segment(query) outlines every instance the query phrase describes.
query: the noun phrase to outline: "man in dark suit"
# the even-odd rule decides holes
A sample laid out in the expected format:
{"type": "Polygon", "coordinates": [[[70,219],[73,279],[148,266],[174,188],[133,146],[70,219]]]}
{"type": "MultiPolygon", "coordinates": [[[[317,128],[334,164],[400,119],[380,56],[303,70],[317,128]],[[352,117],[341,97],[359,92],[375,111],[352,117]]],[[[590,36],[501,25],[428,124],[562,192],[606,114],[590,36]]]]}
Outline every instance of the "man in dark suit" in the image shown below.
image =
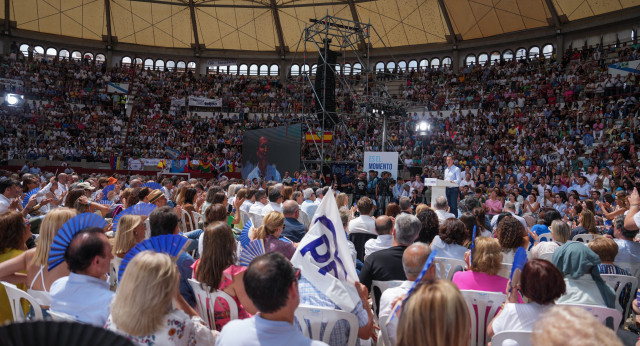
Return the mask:
{"type": "Polygon", "coordinates": [[[298,204],[293,200],[286,200],[283,205],[283,214],[285,218],[284,223],[284,228],[281,235],[292,241],[297,243],[301,241],[305,234],[307,230],[306,226],[298,221],[299,213],[300,209],[298,204]]]}

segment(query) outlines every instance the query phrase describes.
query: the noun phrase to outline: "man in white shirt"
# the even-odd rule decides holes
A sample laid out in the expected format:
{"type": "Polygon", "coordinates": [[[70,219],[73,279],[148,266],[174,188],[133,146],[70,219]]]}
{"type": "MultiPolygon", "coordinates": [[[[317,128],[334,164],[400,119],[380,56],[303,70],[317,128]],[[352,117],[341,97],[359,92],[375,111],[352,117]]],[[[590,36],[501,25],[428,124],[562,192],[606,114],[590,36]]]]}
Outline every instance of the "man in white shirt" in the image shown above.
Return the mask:
{"type": "Polygon", "coordinates": [[[475,187],[475,183],[474,182],[471,178],[471,174],[470,173],[466,173],[465,175],[465,179],[460,182],[460,187],[467,186],[471,187],[469,188],[473,188],[475,187]]]}
{"type": "Polygon", "coordinates": [[[314,203],[316,199],[316,198],[315,194],[312,188],[308,188],[303,191],[303,194],[304,200],[301,206],[301,210],[306,213],[309,217],[311,219],[313,219],[314,214],[318,207],[318,205],[314,203]]]}
{"type": "MultiPolygon", "coordinates": [[[[640,243],[634,242],[634,239],[638,233],[638,230],[629,230],[624,227],[625,221],[625,217],[621,215],[615,219],[614,230],[614,239],[618,247],[618,252],[615,258],[615,263],[640,263],[640,243]]],[[[622,268],[626,270],[631,268],[622,268]]]]}
{"type": "Polygon", "coordinates": [[[365,196],[363,196],[357,203],[357,208],[360,214],[360,216],[351,220],[348,225],[348,229],[349,233],[362,233],[377,234],[375,228],[375,220],[371,216],[373,212],[373,203],[371,199],[365,196]]]}
{"type": "Polygon", "coordinates": [[[267,198],[266,191],[264,190],[257,190],[255,194],[255,201],[249,210],[249,214],[263,215],[263,208],[266,206],[267,202],[267,198]]]}
{"type": "Polygon", "coordinates": [[[434,204],[435,211],[438,217],[440,226],[446,219],[452,218],[456,218],[457,217],[453,214],[448,212],[449,207],[447,203],[447,198],[443,196],[440,196],[436,198],[435,206],[434,204]]]}
{"type": "Polygon", "coordinates": [[[245,212],[248,214],[251,208],[255,201],[255,195],[257,191],[256,189],[250,188],[248,189],[247,190],[247,195],[245,200],[241,206],[240,205],[240,210],[245,212]]]}
{"type": "Polygon", "coordinates": [[[50,292],[51,298],[51,310],[72,316],[78,321],[96,326],[103,327],[110,313],[110,304],[114,294],[109,288],[109,284],[103,279],[110,269],[110,261],[114,258],[109,240],[100,229],[96,228],[83,229],[73,237],[64,256],[71,272],[69,276],[63,277],[55,281],[51,286],[50,292]]]}
{"type": "MultiPolygon", "coordinates": [[[[453,156],[449,155],[446,159],[447,168],[445,168],[444,179],[445,181],[449,181],[459,186],[462,179],[460,168],[454,165],[454,160],[453,156]]],[[[458,203],[459,187],[446,187],[446,196],[450,209],[450,211],[456,218],[458,214],[458,203]]]]}
{"type": "MultiPolygon", "coordinates": [[[[385,290],[380,299],[379,310],[379,316],[390,316],[395,303],[397,299],[407,294],[407,293],[420,273],[431,252],[430,248],[426,243],[416,242],[406,248],[402,257],[402,261],[405,274],[408,279],[399,286],[385,290]]],[[[392,345],[396,343],[396,332],[399,318],[395,317],[387,326],[388,334],[392,345]]],[[[424,275],[423,280],[434,279],[436,274],[435,270],[435,266],[431,266],[428,272],[424,275]]]]}
{"type": "Polygon", "coordinates": [[[19,198],[22,194],[22,190],[18,181],[10,179],[5,179],[0,182],[0,214],[10,210],[21,212],[23,216],[26,216],[33,208],[37,203],[36,196],[34,194],[23,209],[19,198]]]}
{"type": "Polygon", "coordinates": [[[578,179],[578,184],[575,184],[571,186],[568,190],[570,192],[574,189],[579,195],[580,200],[584,200],[588,198],[589,197],[591,188],[589,184],[586,183],[586,177],[582,176],[578,179]]]}
{"type": "Polygon", "coordinates": [[[378,238],[370,239],[365,243],[365,253],[364,258],[365,260],[371,254],[377,251],[391,247],[393,243],[393,235],[394,223],[393,219],[385,215],[381,215],[375,219],[375,229],[378,234],[378,238]]]}
{"type": "Polygon", "coordinates": [[[282,213],[282,204],[283,198],[281,193],[280,190],[279,190],[275,188],[271,188],[268,195],[269,202],[262,210],[262,215],[266,215],[268,213],[272,211],[276,211],[282,213]]]}
{"type": "MultiPolygon", "coordinates": [[[[514,203],[508,202],[504,205],[503,211],[509,213],[518,220],[522,224],[526,231],[529,227],[527,225],[526,220],[522,217],[517,215],[516,212],[516,208],[514,203]]],[[[500,214],[493,216],[491,220],[491,225],[493,229],[496,229],[498,220],[500,214]]]]}

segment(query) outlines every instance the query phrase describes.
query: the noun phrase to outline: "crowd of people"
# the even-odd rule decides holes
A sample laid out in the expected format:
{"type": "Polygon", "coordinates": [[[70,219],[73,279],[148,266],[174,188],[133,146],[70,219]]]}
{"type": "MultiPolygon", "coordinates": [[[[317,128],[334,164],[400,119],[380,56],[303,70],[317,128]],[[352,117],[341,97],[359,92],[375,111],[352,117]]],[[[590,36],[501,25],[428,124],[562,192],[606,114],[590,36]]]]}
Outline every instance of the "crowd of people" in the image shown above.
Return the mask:
{"type": "MultiPolygon", "coordinates": [[[[602,274],[635,275],[640,258],[640,244],[635,240],[640,226],[640,195],[633,187],[629,196],[606,194],[605,202],[614,197],[613,211],[606,211],[609,204],[597,203],[614,223],[610,233],[596,225],[593,200],[579,188],[587,177],[582,175],[568,193],[576,202],[568,211],[553,205],[521,217],[513,200],[499,206],[495,189],[487,202],[475,193],[460,197],[460,210],[452,210],[448,199],[441,195],[433,205],[412,204],[410,194],[390,197],[383,209],[374,198],[348,191],[342,183],[312,188],[303,179],[252,183],[243,180],[166,178],[156,181],[152,177],[17,173],[3,171],[0,183],[0,279],[18,285],[36,299],[43,313],[104,327],[142,345],[151,341],[180,345],[206,344],[229,345],[278,344],[284,334],[302,344],[321,344],[302,335],[307,326],[293,315],[299,305],[342,310],[335,296],[318,288],[309,269],[295,269],[291,263],[311,231],[322,207],[334,201],[347,237],[342,237],[359,282],[345,286],[347,296],[357,298],[350,311],[357,319],[358,331],[350,331],[349,323],[339,321],[328,339],[330,345],[346,345],[351,334],[355,333],[360,341],[379,338],[376,326],[382,324],[391,344],[469,344],[473,310],[468,310],[463,293],[469,290],[504,294],[505,305],[480,328],[489,338],[504,331],[528,331],[535,345],[559,345],[569,337],[591,342],[606,337],[606,344],[620,345],[638,337],[621,326],[617,334],[583,311],[594,332],[569,327],[553,336],[541,331],[572,323],[578,311],[566,304],[615,308],[635,298],[635,291],[619,297],[603,280],[602,274]],[[159,236],[184,237],[186,245],[176,257],[145,250],[130,258],[123,275],[114,280],[109,264],[116,258],[123,259],[140,241],[159,236]],[[76,229],[66,247],[61,265],[51,265],[50,250],[57,232],[88,212],[98,216],[102,226],[76,229]],[[203,303],[190,279],[206,292],[224,291],[238,308],[232,318],[229,302],[214,305],[212,314],[200,315],[197,305],[203,303]],[[436,250],[439,257],[466,262],[466,267],[451,276],[433,266],[421,274],[428,256],[436,250]],[[501,272],[504,265],[513,262],[518,248],[523,248],[529,256],[518,282],[512,282],[501,272]],[[264,255],[242,262],[257,241],[264,247],[264,255]],[[375,282],[401,280],[400,286],[381,291],[374,290],[375,282]],[[591,236],[588,246],[571,239],[586,234],[591,236]],[[138,205],[151,207],[145,215],[132,214],[138,205]],[[423,282],[409,292],[418,277],[423,282]],[[25,193],[40,188],[27,198],[25,193]]],[[[2,320],[11,320],[10,305],[6,301],[0,310],[2,320]]],[[[445,175],[457,172],[452,159],[445,175]]],[[[525,171],[518,179],[528,185],[525,171]]],[[[527,190],[537,190],[542,182],[527,190]]],[[[640,312],[635,301],[630,306],[640,312]]],[[[357,175],[367,182],[364,172],[357,175]]]]}

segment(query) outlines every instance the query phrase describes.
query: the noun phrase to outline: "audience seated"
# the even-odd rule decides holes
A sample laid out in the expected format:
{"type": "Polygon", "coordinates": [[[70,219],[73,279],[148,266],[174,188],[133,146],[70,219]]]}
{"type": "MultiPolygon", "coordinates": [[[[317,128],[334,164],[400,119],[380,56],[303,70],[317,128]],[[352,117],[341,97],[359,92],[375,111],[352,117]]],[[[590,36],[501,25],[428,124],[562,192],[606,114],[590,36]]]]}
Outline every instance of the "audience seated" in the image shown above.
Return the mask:
{"type": "Polygon", "coordinates": [[[602,306],[614,308],[615,292],[602,280],[598,267],[601,263],[600,259],[597,254],[584,245],[578,242],[568,242],[556,250],[552,259],[553,264],[563,273],[564,279],[566,286],[566,293],[556,300],[556,303],[571,304],[580,304],[602,306]]]}
{"type": "Polygon", "coordinates": [[[557,249],[568,241],[569,241],[570,231],[570,226],[563,221],[559,220],[554,220],[551,224],[550,229],[551,241],[538,242],[535,246],[532,247],[529,254],[531,259],[540,258],[544,255],[553,254],[557,249]]]}
{"type": "MultiPolygon", "coordinates": [[[[415,242],[404,251],[402,259],[403,267],[407,280],[397,287],[390,288],[384,291],[380,298],[379,311],[378,316],[391,316],[394,306],[398,299],[405,296],[422,270],[426,261],[431,253],[431,250],[427,244],[419,242],[415,242]]],[[[395,344],[397,327],[399,319],[396,317],[389,323],[381,318],[380,323],[386,323],[387,331],[393,346],[395,344]]],[[[423,280],[435,279],[435,266],[432,266],[428,272],[423,276],[423,280]]]]}
{"type": "Polygon", "coordinates": [[[146,227],[142,216],[136,215],[124,215],[119,219],[116,232],[115,233],[115,240],[113,248],[113,255],[122,258],[136,245],[145,239],[146,227]]]}
{"type": "Polygon", "coordinates": [[[470,236],[463,222],[454,218],[450,218],[441,223],[439,234],[435,237],[430,245],[431,249],[438,250],[437,257],[451,258],[456,259],[463,260],[468,249],[463,245],[470,236]]]}
{"type": "Polygon", "coordinates": [[[69,276],[62,277],[53,282],[50,289],[51,303],[51,310],[58,313],[62,313],[71,316],[81,322],[103,327],[109,315],[111,303],[114,293],[109,290],[109,285],[106,280],[106,276],[110,268],[110,262],[113,258],[111,245],[101,229],[97,228],[88,228],[82,230],[74,236],[65,252],[64,258],[70,270],[69,276]]]}
{"type": "Polygon", "coordinates": [[[286,200],[283,204],[282,208],[284,217],[284,228],[282,232],[282,236],[286,238],[295,243],[299,243],[302,239],[307,231],[307,227],[303,224],[298,221],[300,214],[300,207],[295,201],[291,200],[286,200]]]}
{"type": "Polygon", "coordinates": [[[507,296],[507,303],[500,309],[487,328],[487,335],[492,338],[494,334],[506,331],[534,331],[534,324],[540,319],[540,315],[546,311],[554,305],[554,301],[564,294],[566,289],[561,272],[549,261],[537,259],[529,260],[524,266],[520,278],[520,283],[508,291],[507,296]],[[521,300],[518,296],[518,291],[531,301],[527,304],[522,304],[521,300]]]}
{"type": "MultiPolygon", "coordinates": [[[[23,254],[27,249],[26,241],[32,236],[27,223],[21,213],[15,211],[6,211],[0,215],[0,252],[0,264],[1,264],[23,254]]],[[[12,321],[13,319],[9,302],[4,286],[0,290],[1,305],[0,306],[0,321],[12,321]]],[[[25,285],[24,280],[11,273],[8,278],[10,282],[20,283],[19,288],[24,289],[25,285]]],[[[24,269],[19,273],[24,274],[24,269]]]]}
{"type": "Polygon", "coordinates": [[[149,251],[143,251],[137,255],[128,263],[113,300],[110,316],[104,327],[122,334],[137,345],[146,345],[150,342],[161,344],[176,345],[213,344],[218,333],[207,328],[195,310],[184,300],[179,290],[179,274],[175,264],[168,255],[149,251]]]}
{"type": "Polygon", "coordinates": [[[264,248],[267,253],[276,251],[281,253],[290,260],[295,251],[295,247],[292,243],[279,239],[282,234],[284,227],[284,217],[282,213],[276,211],[272,211],[265,215],[262,225],[255,230],[255,239],[251,241],[264,241],[264,248]]]}
{"type": "Polygon", "coordinates": [[[389,248],[393,245],[394,224],[394,220],[386,215],[382,215],[375,219],[375,225],[376,233],[378,234],[377,238],[369,239],[364,245],[364,260],[366,261],[367,257],[372,254],[378,251],[389,248]]]}
{"type": "Polygon", "coordinates": [[[438,235],[439,229],[439,221],[437,215],[434,210],[430,208],[426,208],[418,213],[416,215],[421,222],[422,223],[422,227],[418,237],[417,241],[422,242],[430,245],[434,238],[438,235]]]}
{"type": "Polygon", "coordinates": [[[503,263],[512,263],[514,258],[515,252],[520,246],[527,249],[529,244],[529,237],[525,229],[519,221],[511,215],[508,215],[499,221],[495,234],[502,248],[503,258],[503,263]]]}
{"type": "Polygon", "coordinates": [[[398,346],[421,345],[466,345],[470,344],[471,322],[464,298],[456,286],[449,281],[441,280],[428,280],[416,287],[402,308],[396,336],[398,346]],[[432,318],[435,316],[442,316],[442,318],[432,318]]]}
{"type": "Polygon", "coordinates": [[[317,346],[326,345],[325,343],[309,339],[301,334],[294,326],[294,313],[301,300],[298,284],[300,274],[282,254],[273,252],[255,258],[246,270],[243,280],[247,295],[260,312],[251,318],[234,320],[227,324],[217,340],[216,345],[220,346],[231,345],[280,345],[285,341],[293,345],[312,345],[317,346]]]}
{"type": "MultiPolygon", "coordinates": [[[[640,244],[634,240],[638,233],[638,229],[630,230],[625,227],[626,223],[625,219],[620,215],[615,221],[615,225],[613,234],[615,242],[618,246],[618,253],[615,258],[615,262],[626,263],[640,263],[640,244]]],[[[629,214],[632,212],[630,209],[629,214]]]]}
{"type": "MultiPolygon", "coordinates": [[[[235,301],[238,307],[238,318],[243,319],[249,317],[257,312],[256,308],[247,296],[243,281],[246,268],[234,264],[236,260],[236,243],[230,228],[225,222],[217,221],[208,225],[204,230],[203,243],[204,251],[194,265],[194,278],[203,285],[207,286],[202,288],[214,292],[220,289],[230,295],[235,301]]],[[[230,321],[230,310],[226,301],[219,300],[214,303],[215,329],[219,331],[230,321]]]]}
{"type": "Polygon", "coordinates": [[[533,332],[531,340],[533,345],[563,346],[571,344],[590,345],[600,345],[621,346],[623,345],[614,332],[589,313],[580,307],[564,306],[559,305],[549,308],[547,312],[542,313],[533,327],[533,332]]]}
{"type": "Polygon", "coordinates": [[[374,209],[373,201],[368,197],[364,196],[359,199],[357,203],[357,209],[360,215],[350,221],[348,229],[350,234],[355,233],[366,233],[374,235],[377,235],[375,228],[375,221],[372,216],[374,209]]]}

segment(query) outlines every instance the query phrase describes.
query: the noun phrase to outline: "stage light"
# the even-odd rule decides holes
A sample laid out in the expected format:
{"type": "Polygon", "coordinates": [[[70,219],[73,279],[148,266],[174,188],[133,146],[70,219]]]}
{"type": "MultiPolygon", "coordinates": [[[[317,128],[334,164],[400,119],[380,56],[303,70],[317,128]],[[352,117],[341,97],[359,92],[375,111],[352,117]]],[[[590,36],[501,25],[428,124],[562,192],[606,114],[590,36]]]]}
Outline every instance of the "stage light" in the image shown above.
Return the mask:
{"type": "Polygon", "coordinates": [[[10,106],[17,106],[23,101],[24,97],[23,95],[9,93],[5,95],[5,102],[10,106]]]}

